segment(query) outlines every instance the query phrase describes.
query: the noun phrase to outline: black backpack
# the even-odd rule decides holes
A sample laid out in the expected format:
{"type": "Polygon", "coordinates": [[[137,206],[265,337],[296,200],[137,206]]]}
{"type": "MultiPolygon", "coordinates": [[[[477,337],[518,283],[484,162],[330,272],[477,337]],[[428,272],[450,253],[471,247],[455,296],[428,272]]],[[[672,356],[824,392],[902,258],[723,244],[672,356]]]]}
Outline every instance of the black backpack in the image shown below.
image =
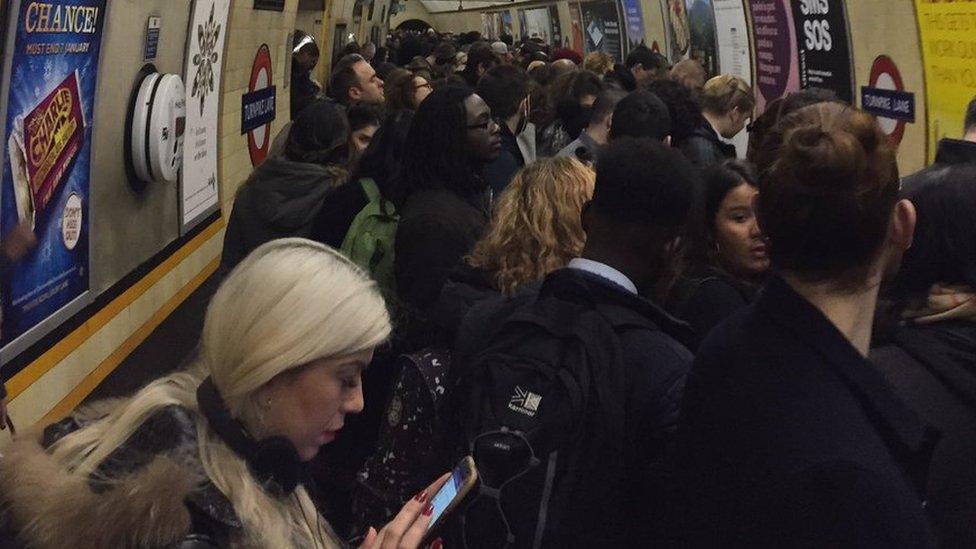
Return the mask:
{"type": "Polygon", "coordinates": [[[416,353],[399,356],[396,366],[399,370],[380,427],[375,451],[368,457],[358,475],[353,494],[353,532],[366,532],[369,527],[386,524],[397,514],[405,503],[454,464],[443,451],[440,411],[446,392],[446,377],[451,361],[451,351],[439,349],[427,349],[416,353]]]}
{"type": "Polygon", "coordinates": [[[585,290],[579,292],[580,299],[562,299],[543,289],[538,299],[500,319],[495,315],[493,325],[467,331],[482,334],[484,345],[467,359],[456,358],[452,375],[461,439],[459,452],[473,455],[481,476],[478,494],[461,510],[459,530],[465,547],[525,547],[610,546],[618,543],[623,529],[621,510],[626,468],[624,464],[625,442],[626,380],[619,335],[628,330],[657,330],[649,320],[626,307],[589,303],[585,290]]]}

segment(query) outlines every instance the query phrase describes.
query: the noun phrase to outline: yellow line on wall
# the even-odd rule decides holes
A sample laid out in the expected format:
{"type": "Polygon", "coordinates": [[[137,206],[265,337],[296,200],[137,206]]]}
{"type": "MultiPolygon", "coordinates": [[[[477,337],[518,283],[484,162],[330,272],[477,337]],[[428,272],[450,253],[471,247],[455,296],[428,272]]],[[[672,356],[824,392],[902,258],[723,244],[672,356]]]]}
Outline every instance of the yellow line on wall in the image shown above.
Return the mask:
{"type": "Polygon", "coordinates": [[[105,359],[56,405],[48,412],[40,422],[42,426],[59,420],[67,415],[73,410],[111,373],[194,291],[216,271],[219,266],[219,257],[210,262],[205,269],[173,296],[145,323],[123,342],[123,344],[105,359]]]}
{"type": "Polygon", "coordinates": [[[191,254],[211,239],[225,225],[222,216],[211,224],[146,275],[43,354],[7,381],[8,399],[12,400],[68,356],[113,319],[128,307],[191,254]]]}

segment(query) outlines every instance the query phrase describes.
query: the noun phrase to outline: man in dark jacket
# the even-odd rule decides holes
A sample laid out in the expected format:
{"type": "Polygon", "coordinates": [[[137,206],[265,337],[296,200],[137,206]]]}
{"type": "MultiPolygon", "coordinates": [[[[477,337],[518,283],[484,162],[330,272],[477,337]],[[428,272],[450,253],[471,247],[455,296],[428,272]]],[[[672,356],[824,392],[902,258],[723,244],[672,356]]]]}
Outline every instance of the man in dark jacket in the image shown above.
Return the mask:
{"type": "Polygon", "coordinates": [[[573,141],[557,153],[556,157],[572,157],[589,164],[594,163],[601,147],[605,146],[608,142],[614,111],[617,105],[627,94],[621,90],[613,89],[607,89],[600,94],[594,102],[592,116],[588,125],[580,134],[578,138],[573,141]]]}
{"type": "Polygon", "coordinates": [[[615,140],[626,137],[635,138],[650,138],[669,146],[671,142],[671,119],[667,107],[661,99],[651,92],[644,90],[638,90],[631,93],[619,101],[614,109],[609,138],[615,140]]]}
{"type": "MultiPolygon", "coordinates": [[[[624,380],[619,392],[608,397],[623,406],[623,450],[620,463],[609,464],[603,474],[622,463],[624,474],[607,481],[621,486],[610,500],[583,501],[573,504],[562,503],[568,516],[587,516],[586,524],[559,524],[560,535],[583,531],[574,541],[580,546],[602,546],[611,540],[637,542],[642,547],[661,535],[658,520],[647,521],[647,511],[662,513],[666,506],[660,482],[661,466],[677,422],[679,402],[692,356],[679,341],[691,336],[688,326],[668,315],[649,298],[667,273],[668,253],[691,206],[696,171],[674,150],[647,139],[623,139],[612,142],[600,155],[594,197],[583,214],[587,240],[582,256],[571,261],[567,267],[549,274],[536,298],[522,296],[510,302],[480,304],[467,317],[456,342],[455,365],[464,365],[485,346],[499,319],[525,310],[550,310],[547,304],[558,303],[599,307],[602,314],[637,318],[632,329],[617,333],[622,354],[618,362],[593,367],[605,369],[607,376],[624,380]],[[594,517],[604,517],[608,510],[622,510],[606,522],[594,517]],[[611,371],[619,363],[624,371],[611,371]]],[[[606,346],[614,342],[596,341],[592,344],[606,346]]],[[[619,318],[607,319],[616,326],[619,318]]]]}
{"type": "Polygon", "coordinates": [[[486,167],[485,176],[494,196],[498,196],[509,184],[514,174],[532,159],[526,159],[519,145],[518,137],[525,128],[528,121],[529,105],[529,77],[521,68],[511,65],[498,65],[488,70],[479,80],[476,92],[483,98],[490,108],[495,119],[499,121],[501,128],[500,133],[502,148],[498,157],[486,167]]]}
{"type": "Polygon", "coordinates": [[[964,134],[961,139],[944,138],[939,141],[935,162],[932,166],[904,178],[903,183],[904,187],[909,189],[913,186],[938,176],[938,172],[950,166],[961,164],[976,164],[976,98],[974,98],[968,106],[964,122],[964,134]]]}
{"type": "Polygon", "coordinates": [[[685,537],[677,547],[929,547],[930,537],[917,494],[923,484],[937,433],[919,421],[885,381],[847,341],[836,326],[778,276],[768,283],[755,303],[731,317],[712,331],[698,352],[682,406],[676,460],[680,467],[676,489],[690,502],[677,508],[685,537]]]}
{"type": "Polygon", "coordinates": [[[888,285],[886,296],[894,305],[888,322],[881,324],[875,335],[879,345],[871,351],[871,362],[882,372],[898,394],[927,422],[940,430],[942,437],[935,449],[924,494],[928,504],[926,511],[941,547],[952,548],[976,547],[976,530],[973,526],[976,515],[976,347],[976,216],[976,163],[943,163],[937,168],[912,177],[912,184],[904,187],[903,194],[916,208],[917,220],[912,247],[906,252],[899,272],[888,285]]]}

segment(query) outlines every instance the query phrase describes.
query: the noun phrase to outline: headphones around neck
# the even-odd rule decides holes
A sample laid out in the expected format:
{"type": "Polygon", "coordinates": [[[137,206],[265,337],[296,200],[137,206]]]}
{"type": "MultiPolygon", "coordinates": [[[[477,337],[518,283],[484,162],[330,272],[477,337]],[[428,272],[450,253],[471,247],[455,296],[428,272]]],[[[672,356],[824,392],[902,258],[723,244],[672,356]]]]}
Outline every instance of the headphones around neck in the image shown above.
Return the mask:
{"type": "Polygon", "coordinates": [[[305,466],[292,442],[281,436],[275,436],[256,441],[246,430],[242,424],[231,416],[211,377],[209,375],[198,387],[196,396],[199,407],[210,427],[230,448],[247,462],[252,473],[263,485],[278,491],[280,495],[291,495],[305,476],[305,466]]]}

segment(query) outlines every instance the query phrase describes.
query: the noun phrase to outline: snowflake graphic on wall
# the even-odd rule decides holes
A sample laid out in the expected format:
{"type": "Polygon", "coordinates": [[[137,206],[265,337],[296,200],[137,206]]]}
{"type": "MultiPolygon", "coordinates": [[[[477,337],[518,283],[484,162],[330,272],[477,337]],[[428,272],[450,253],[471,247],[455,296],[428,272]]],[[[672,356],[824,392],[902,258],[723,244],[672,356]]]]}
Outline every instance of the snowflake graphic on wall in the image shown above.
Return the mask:
{"type": "Polygon", "coordinates": [[[197,39],[200,52],[193,56],[192,62],[196,67],[191,96],[200,98],[200,114],[203,115],[206,98],[209,93],[214,91],[214,67],[218,62],[219,56],[217,50],[217,45],[221,30],[221,25],[215,24],[214,18],[216,5],[212,3],[208,21],[204,24],[197,27],[197,39]]]}

